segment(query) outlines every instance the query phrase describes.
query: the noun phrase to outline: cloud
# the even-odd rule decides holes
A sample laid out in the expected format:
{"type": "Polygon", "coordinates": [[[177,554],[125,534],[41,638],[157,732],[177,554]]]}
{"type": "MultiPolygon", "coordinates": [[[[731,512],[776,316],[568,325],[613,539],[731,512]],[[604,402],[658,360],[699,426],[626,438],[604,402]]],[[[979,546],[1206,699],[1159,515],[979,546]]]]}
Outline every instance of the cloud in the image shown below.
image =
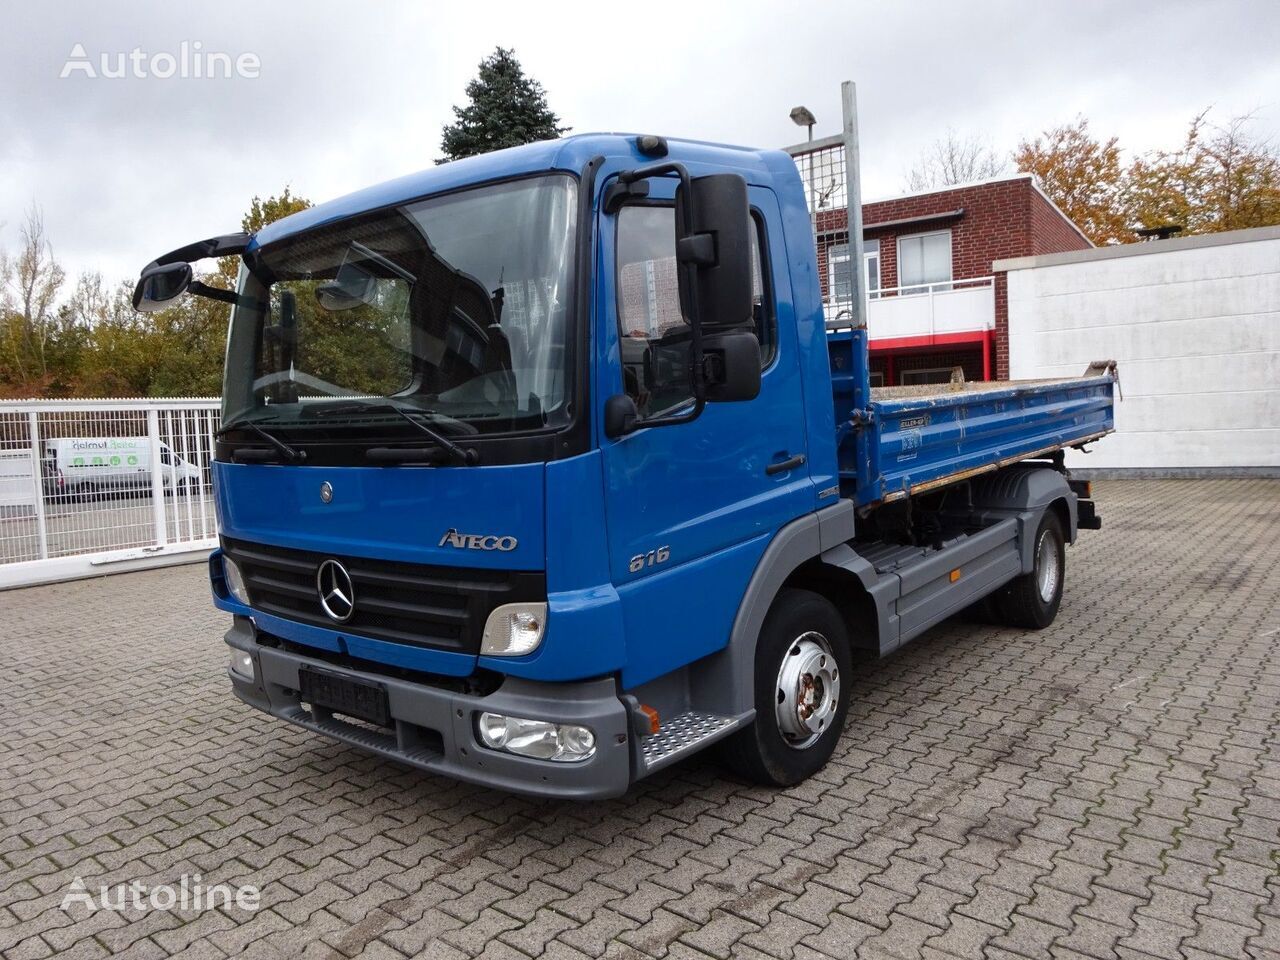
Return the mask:
{"type": "Polygon", "coordinates": [[[803,139],[787,112],[801,102],[818,116],[817,136],[839,129],[839,81],[858,81],[866,196],[894,194],[920,151],[946,128],[983,133],[1000,150],[1049,125],[1084,113],[1099,135],[1117,134],[1131,150],[1176,144],[1191,117],[1210,104],[1223,116],[1255,110],[1258,133],[1280,132],[1280,60],[1274,53],[1280,8],[1264,3],[928,2],[649,4],[642,17],[626,6],[601,5],[585,13],[543,4],[355,4],[326,2],[119,5],[93,2],[10,6],[0,51],[0,245],[13,246],[25,206],[40,203],[58,255],[71,270],[100,269],[111,279],[132,275],[154,255],[200,237],[237,228],[250,196],[278,193],[287,183],[303,196],[323,200],[433,163],[441,130],[481,58],[496,45],[513,46],[528,71],[546,86],[553,108],[576,130],[623,129],[767,146],[803,139]],[[89,54],[176,51],[184,39],[210,51],[257,54],[262,66],[258,80],[57,78],[75,43],[89,54]]]}

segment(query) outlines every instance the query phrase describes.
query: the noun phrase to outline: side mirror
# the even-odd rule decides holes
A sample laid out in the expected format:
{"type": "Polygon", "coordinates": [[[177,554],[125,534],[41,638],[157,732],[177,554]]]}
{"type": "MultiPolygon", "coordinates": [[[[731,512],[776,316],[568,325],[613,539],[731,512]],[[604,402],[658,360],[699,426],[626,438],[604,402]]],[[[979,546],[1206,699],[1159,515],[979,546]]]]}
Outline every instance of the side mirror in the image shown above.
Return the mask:
{"type": "Polygon", "coordinates": [[[640,421],[638,409],[634,400],[628,394],[618,394],[608,398],[605,405],[604,416],[604,434],[611,439],[616,439],[635,431],[640,421]]]}
{"type": "Polygon", "coordinates": [[[334,312],[348,310],[375,302],[377,280],[372,274],[353,263],[345,263],[339,270],[334,280],[316,287],[315,293],[317,301],[324,310],[334,312]]]}
{"type": "Polygon", "coordinates": [[[151,262],[142,271],[134,292],[132,303],[135,310],[144,314],[164,310],[170,302],[185,292],[232,304],[239,303],[236,292],[208,285],[194,278],[192,263],[211,257],[239,256],[246,251],[251,241],[249,234],[243,232],[210,238],[175,250],[151,262]]]}
{"type": "Polygon", "coordinates": [[[751,221],[746,181],[738,174],[716,174],[691,179],[678,187],[676,203],[676,239],[677,261],[692,268],[679,270],[681,307],[686,317],[700,325],[705,336],[720,330],[745,327],[752,321],[751,221]],[[681,195],[687,190],[688,199],[681,195]]]}
{"type": "Polygon", "coordinates": [[[729,402],[753,400],[759,395],[761,384],[761,354],[759,342],[754,332],[749,330],[734,330],[726,332],[707,334],[703,340],[703,365],[706,399],[710,402],[729,402]]]}
{"type": "Polygon", "coordinates": [[[193,277],[192,265],[187,262],[179,262],[151,268],[143,272],[135,288],[132,303],[135,310],[142,313],[153,313],[167,308],[171,302],[188,289],[193,277]]]}

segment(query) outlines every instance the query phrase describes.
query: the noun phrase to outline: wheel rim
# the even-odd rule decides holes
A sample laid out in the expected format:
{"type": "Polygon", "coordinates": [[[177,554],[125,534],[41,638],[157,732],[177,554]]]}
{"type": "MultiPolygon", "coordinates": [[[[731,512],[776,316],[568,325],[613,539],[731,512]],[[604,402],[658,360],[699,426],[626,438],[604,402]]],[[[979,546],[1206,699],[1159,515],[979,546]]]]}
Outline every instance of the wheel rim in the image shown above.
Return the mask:
{"type": "Polygon", "coordinates": [[[794,640],[785,653],[779,670],[775,687],[775,707],[778,726],[785,742],[796,750],[809,747],[833,725],[839,699],[840,681],[839,671],[828,640],[817,632],[807,632],[794,640]]]}
{"type": "Polygon", "coordinates": [[[1045,603],[1051,603],[1057,591],[1061,568],[1057,545],[1046,530],[1041,536],[1038,546],[1036,563],[1038,592],[1045,603]]]}

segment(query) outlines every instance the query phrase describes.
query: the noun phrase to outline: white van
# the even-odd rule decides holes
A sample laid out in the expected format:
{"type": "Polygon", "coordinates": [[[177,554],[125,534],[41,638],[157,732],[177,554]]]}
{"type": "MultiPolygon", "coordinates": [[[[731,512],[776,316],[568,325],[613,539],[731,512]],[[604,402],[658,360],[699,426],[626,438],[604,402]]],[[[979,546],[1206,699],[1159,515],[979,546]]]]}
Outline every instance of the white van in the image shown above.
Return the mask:
{"type": "Polygon", "coordinates": [[[36,516],[36,487],[33,481],[31,452],[27,451],[0,451],[0,519],[13,518],[28,518],[36,516]]]}
{"type": "MultiPolygon", "coordinates": [[[[62,438],[45,441],[45,457],[49,467],[48,473],[57,478],[57,486],[60,493],[84,495],[149,487],[151,482],[151,446],[149,438],[143,437],[62,438]]],[[[202,487],[202,472],[200,467],[185,460],[162,441],[159,448],[161,482],[166,490],[202,487]]]]}

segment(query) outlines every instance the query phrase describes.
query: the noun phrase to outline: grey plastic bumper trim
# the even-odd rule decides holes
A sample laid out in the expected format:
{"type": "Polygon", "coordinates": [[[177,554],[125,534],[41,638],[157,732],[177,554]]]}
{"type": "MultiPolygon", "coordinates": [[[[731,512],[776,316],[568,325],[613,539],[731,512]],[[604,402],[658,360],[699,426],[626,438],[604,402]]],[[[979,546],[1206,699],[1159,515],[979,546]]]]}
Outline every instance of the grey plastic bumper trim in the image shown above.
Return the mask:
{"type": "Polygon", "coordinates": [[[622,795],[633,779],[627,715],[612,679],[548,684],[509,677],[494,694],[478,697],[343,667],[257,643],[251,623],[240,617],[224,637],[229,646],[252,654],[256,673],[252,682],[228,670],[235,694],[250,706],[320,734],[428,772],[513,793],[552,798],[596,799],[622,795]],[[589,760],[572,763],[542,761],[491,750],[478,742],[475,732],[475,715],[481,711],[585,725],[596,733],[597,750],[589,760]],[[310,711],[298,700],[298,672],[304,664],[385,686],[395,730],[383,730],[310,711]]]}

